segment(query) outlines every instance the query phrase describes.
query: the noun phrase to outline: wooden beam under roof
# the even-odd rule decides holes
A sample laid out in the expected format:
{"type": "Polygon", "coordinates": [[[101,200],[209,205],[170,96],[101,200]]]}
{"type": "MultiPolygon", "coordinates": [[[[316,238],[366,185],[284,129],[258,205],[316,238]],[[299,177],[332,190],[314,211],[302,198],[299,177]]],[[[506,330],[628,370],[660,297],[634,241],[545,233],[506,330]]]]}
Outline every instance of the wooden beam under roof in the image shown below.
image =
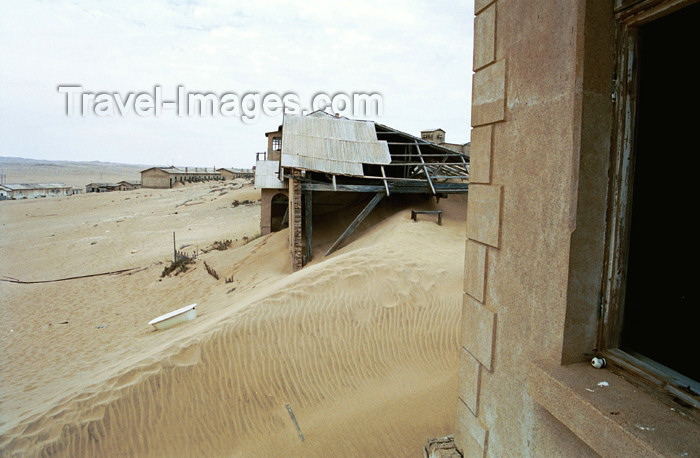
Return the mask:
{"type": "Polygon", "coordinates": [[[431,178],[427,169],[425,165],[425,162],[422,155],[420,147],[418,143],[419,142],[415,142],[415,145],[418,152],[418,156],[423,164],[423,168],[425,172],[426,176],[427,179],[433,192],[433,195],[436,195],[435,189],[431,178]]]}
{"type": "MultiPolygon", "coordinates": [[[[333,192],[355,192],[370,193],[385,192],[385,187],[382,185],[360,185],[338,184],[335,190],[331,183],[308,183],[302,183],[302,190],[307,190],[333,192]]],[[[390,191],[395,194],[431,194],[433,190],[426,184],[422,185],[417,182],[413,182],[415,183],[402,185],[394,184],[389,184],[390,191]]],[[[440,182],[435,184],[437,194],[450,194],[467,193],[469,188],[469,183],[460,183],[440,182]]]]}
{"type": "Polygon", "coordinates": [[[367,205],[357,216],[353,221],[327,251],[324,256],[327,256],[338,248],[343,241],[353,233],[362,222],[376,206],[385,196],[384,192],[377,192],[370,202],[367,205]]]}

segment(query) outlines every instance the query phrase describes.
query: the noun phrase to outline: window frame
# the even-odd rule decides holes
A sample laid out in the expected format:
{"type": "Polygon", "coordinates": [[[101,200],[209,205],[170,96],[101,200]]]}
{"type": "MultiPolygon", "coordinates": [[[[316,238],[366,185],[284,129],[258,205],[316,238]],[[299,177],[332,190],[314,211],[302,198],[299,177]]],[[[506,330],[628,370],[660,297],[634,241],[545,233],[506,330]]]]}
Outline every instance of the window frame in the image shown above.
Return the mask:
{"type": "Polygon", "coordinates": [[[692,386],[694,390],[700,386],[700,381],[693,380],[645,357],[620,350],[620,345],[624,312],[627,266],[635,161],[634,147],[639,87],[638,71],[639,43],[639,27],[697,2],[697,0],[641,0],[628,7],[631,1],[618,1],[615,17],[617,24],[615,75],[613,81],[614,122],[611,154],[610,187],[608,198],[607,229],[602,291],[600,304],[597,347],[610,364],[644,383],[661,389],[675,401],[685,406],[692,406],[696,415],[700,407],[700,397],[684,390],[683,386],[692,386]]]}

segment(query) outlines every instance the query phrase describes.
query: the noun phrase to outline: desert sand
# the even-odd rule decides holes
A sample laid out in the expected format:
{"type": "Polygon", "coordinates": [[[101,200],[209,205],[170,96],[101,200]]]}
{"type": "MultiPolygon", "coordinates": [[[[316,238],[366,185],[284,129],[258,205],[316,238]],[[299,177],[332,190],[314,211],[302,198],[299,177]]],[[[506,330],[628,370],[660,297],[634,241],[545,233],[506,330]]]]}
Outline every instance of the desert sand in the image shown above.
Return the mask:
{"type": "Polygon", "coordinates": [[[286,230],[259,237],[259,192],[243,180],[189,185],[167,190],[152,189],[0,203],[0,278],[5,280],[42,281],[132,269],[122,273],[34,284],[0,281],[0,456],[419,456],[426,439],[452,433],[456,405],[459,330],[466,199],[454,196],[439,202],[389,200],[372,214],[343,247],[326,258],[323,254],[354,214],[329,214],[314,221],[314,260],[299,272],[291,273],[286,230]],[[155,331],[148,321],[164,313],[197,302],[197,319],[165,331],[155,331]],[[184,252],[200,251],[189,271],[161,278],[164,267],[173,259],[172,231],[184,252]],[[427,215],[411,221],[410,208],[443,208],[443,226],[427,215]],[[302,442],[285,406],[291,406],[304,437],[302,442]],[[210,250],[212,243],[231,239],[228,250],[210,250]],[[219,273],[219,281],[206,272],[204,261],[219,273]]]}

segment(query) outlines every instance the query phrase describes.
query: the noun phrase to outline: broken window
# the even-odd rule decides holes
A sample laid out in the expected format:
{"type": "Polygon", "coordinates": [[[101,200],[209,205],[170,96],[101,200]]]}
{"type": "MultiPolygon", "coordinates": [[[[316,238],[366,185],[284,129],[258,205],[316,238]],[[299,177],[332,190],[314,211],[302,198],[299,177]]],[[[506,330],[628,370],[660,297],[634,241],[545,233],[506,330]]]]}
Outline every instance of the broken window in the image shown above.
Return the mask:
{"type": "Polygon", "coordinates": [[[668,388],[677,400],[700,407],[700,297],[698,290],[700,275],[700,243],[697,235],[700,229],[700,197],[698,178],[700,148],[697,132],[700,127],[700,93],[697,83],[700,79],[700,3],[677,9],[678,2],[667,2],[643,9],[653,2],[646,1],[633,6],[634,14],[618,14],[621,26],[616,96],[618,122],[611,199],[611,219],[608,237],[608,260],[603,315],[602,348],[607,349],[614,363],[626,368],[656,385],[668,388]]]}
{"type": "Polygon", "coordinates": [[[282,138],[280,137],[273,137],[272,140],[272,150],[275,151],[279,151],[281,150],[282,138]]]}

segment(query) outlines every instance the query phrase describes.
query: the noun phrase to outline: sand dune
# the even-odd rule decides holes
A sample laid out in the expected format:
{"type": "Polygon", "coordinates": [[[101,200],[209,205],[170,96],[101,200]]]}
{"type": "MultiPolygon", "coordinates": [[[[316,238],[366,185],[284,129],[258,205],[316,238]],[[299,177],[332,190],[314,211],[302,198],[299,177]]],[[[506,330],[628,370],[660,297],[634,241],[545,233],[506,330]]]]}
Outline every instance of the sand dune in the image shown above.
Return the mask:
{"type": "Polygon", "coordinates": [[[256,239],[259,205],[232,205],[233,201],[256,200],[256,192],[241,183],[213,183],[161,191],[147,190],[39,201],[9,202],[0,209],[2,229],[0,276],[31,280],[138,267],[124,274],[32,285],[0,283],[2,352],[0,446],[3,456],[418,456],[426,438],[451,433],[454,415],[464,230],[464,200],[441,201],[445,214],[442,227],[427,218],[414,224],[404,203],[390,202],[376,212],[344,247],[326,259],[322,255],[339,231],[330,223],[316,230],[315,261],[294,274],[289,267],[286,230],[256,239]],[[233,248],[201,254],[194,268],[178,276],[159,278],[172,250],[172,230],[179,234],[178,243],[202,249],[217,240],[232,239],[233,248]],[[197,320],[158,333],[146,324],[152,317],[192,302],[199,303],[197,320]],[[286,406],[291,406],[305,439],[302,443],[286,406]],[[204,260],[220,274],[217,282],[203,267],[204,260]]]}

